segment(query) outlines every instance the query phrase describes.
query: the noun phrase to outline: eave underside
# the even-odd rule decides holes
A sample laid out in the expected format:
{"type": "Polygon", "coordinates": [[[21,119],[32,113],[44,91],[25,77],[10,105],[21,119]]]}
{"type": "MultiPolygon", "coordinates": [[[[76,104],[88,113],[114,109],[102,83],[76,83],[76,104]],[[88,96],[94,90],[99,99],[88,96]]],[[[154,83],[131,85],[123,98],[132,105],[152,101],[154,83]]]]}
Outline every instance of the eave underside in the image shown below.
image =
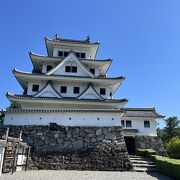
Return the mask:
{"type": "MultiPolygon", "coordinates": [[[[57,65],[62,62],[64,58],[56,57],[52,57],[36,55],[37,54],[30,53],[29,55],[35,70],[38,72],[41,72],[42,70],[42,66],[43,64],[47,64],[49,65],[53,64],[57,65]]],[[[88,66],[92,66],[98,68],[102,68],[103,70],[103,74],[106,74],[107,70],[108,70],[110,65],[112,62],[112,60],[111,59],[103,60],[96,60],[84,59],[80,59],[78,58],[84,65],[88,67],[88,66]]]]}
{"type": "Polygon", "coordinates": [[[32,108],[36,106],[36,110],[39,106],[40,108],[49,109],[47,108],[56,109],[68,109],[68,108],[72,109],[76,107],[78,109],[103,109],[103,108],[108,109],[120,109],[124,107],[124,105],[129,101],[126,99],[115,100],[109,99],[104,100],[90,99],[81,99],[69,98],[65,98],[45,97],[38,97],[28,96],[9,94],[9,92],[6,96],[15,106],[20,107],[28,108],[34,109],[32,108]]]}
{"type": "Polygon", "coordinates": [[[100,83],[103,85],[107,85],[111,86],[112,92],[113,92],[118,88],[125,78],[121,76],[122,77],[112,78],[94,78],[78,76],[72,76],[54,75],[47,75],[36,73],[31,73],[23,72],[15,70],[13,70],[13,72],[16,78],[20,84],[23,88],[24,89],[26,89],[28,85],[28,82],[34,80],[34,81],[38,80],[43,81],[41,80],[47,81],[51,80],[52,81],[68,81],[75,82],[94,83],[92,84],[96,83],[98,84],[100,83]]]}

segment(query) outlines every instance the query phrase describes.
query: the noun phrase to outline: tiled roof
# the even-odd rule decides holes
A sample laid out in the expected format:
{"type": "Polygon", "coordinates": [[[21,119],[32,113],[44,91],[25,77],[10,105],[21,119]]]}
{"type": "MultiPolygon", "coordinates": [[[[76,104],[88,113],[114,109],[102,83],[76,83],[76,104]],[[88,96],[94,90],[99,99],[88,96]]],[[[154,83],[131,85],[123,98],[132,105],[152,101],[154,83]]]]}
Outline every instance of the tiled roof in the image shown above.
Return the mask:
{"type": "Polygon", "coordinates": [[[125,114],[124,113],[123,117],[150,117],[159,118],[163,118],[166,116],[163,116],[156,111],[155,108],[124,108],[125,114]]]}
{"type": "Polygon", "coordinates": [[[70,75],[72,76],[68,75],[69,76],[65,75],[56,75],[52,74],[51,76],[41,73],[34,73],[22,71],[15,69],[13,69],[13,74],[17,73],[18,74],[28,75],[32,76],[36,75],[50,77],[61,77],[76,78],[81,78],[94,79],[98,79],[96,80],[100,79],[104,79],[111,80],[120,79],[124,80],[125,78],[124,76],[114,77],[109,78],[108,76],[108,78],[99,76],[100,77],[95,77],[93,78],[85,76],[74,76],[70,75]]]}
{"type": "MultiPolygon", "coordinates": [[[[44,59],[48,59],[48,58],[52,60],[55,59],[53,60],[59,61],[64,59],[64,57],[51,57],[38,54],[31,52],[29,52],[29,55],[32,60],[33,55],[35,57],[36,57],[44,59]]],[[[101,62],[109,62],[110,61],[111,63],[112,59],[108,58],[110,59],[92,59],[78,58],[79,59],[84,62],[87,61],[94,62],[92,63],[101,62]]]]}
{"type": "Polygon", "coordinates": [[[99,42],[91,43],[89,39],[84,40],[80,40],[68,39],[60,38],[58,37],[52,40],[52,39],[46,37],[47,40],[57,42],[73,43],[78,44],[99,44],[99,42]]]}
{"type": "Polygon", "coordinates": [[[8,92],[6,96],[9,97],[20,99],[25,99],[40,100],[48,100],[63,101],[77,101],[92,102],[100,102],[115,103],[127,102],[129,100],[125,99],[117,99],[119,100],[115,99],[117,100],[113,99],[105,99],[101,100],[97,99],[83,99],[69,98],[65,98],[49,97],[37,97],[26,95],[17,95],[9,93],[8,92]]]}
{"type": "Polygon", "coordinates": [[[90,109],[77,109],[61,110],[56,109],[58,110],[38,110],[34,109],[30,110],[26,109],[7,109],[6,113],[7,112],[14,112],[12,113],[17,112],[17,113],[24,112],[33,112],[31,113],[36,112],[49,113],[53,112],[51,113],[58,112],[85,112],[83,113],[90,112],[90,113],[93,112],[91,113],[96,112],[110,113],[114,112],[112,113],[119,113],[124,111],[120,110],[106,110],[90,109]]]}

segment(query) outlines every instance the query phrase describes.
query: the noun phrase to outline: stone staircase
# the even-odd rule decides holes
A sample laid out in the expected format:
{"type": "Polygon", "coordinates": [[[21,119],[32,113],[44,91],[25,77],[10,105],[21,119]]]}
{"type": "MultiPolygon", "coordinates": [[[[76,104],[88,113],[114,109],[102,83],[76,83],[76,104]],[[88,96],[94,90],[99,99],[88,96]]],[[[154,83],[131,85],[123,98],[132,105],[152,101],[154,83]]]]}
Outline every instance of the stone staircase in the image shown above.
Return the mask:
{"type": "Polygon", "coordinates": [[[156,172],[158,171],[156,166],[155,163],[148,158],[140,157],[142,156],[133,155],[129,155],[130,161],[131,161],[133,165],[134,171],[139,172],[156,172]]]}

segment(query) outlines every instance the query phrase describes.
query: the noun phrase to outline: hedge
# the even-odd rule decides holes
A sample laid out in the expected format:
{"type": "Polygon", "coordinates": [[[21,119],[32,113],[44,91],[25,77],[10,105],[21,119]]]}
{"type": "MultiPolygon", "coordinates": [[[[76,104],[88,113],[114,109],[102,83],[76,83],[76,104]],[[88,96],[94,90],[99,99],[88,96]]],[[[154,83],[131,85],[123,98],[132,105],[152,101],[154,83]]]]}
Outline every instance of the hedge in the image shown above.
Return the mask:
{"type": "Polygon", "coordinates": [[[151,157],[151,155],[156,155],[156,151],[155,151],[151,149],[138,149],[137,151],[137,155],[145,157],[151,157]]]}
{"type": "Polygon", "coordinates": [[[145,156],[143,157],[148,157],[154,160],[156,163],[158,170],[162,173],[170,176],[176,179],[180,179],[180,160],[178,159],[171,159],[167,157],[163,157],[155,154],[157,153],[153,150],[149,149],[138,149],[137,154],[138,155],[145,156]]]}
{"type": "Polygon", "coordinates": [[[172,177],[176,179],[180,179],[180,160],[178,159],[171,159],[167,157],[164,157],[155,155],[154,157],[157,167],[159,171],[172,177]]]}

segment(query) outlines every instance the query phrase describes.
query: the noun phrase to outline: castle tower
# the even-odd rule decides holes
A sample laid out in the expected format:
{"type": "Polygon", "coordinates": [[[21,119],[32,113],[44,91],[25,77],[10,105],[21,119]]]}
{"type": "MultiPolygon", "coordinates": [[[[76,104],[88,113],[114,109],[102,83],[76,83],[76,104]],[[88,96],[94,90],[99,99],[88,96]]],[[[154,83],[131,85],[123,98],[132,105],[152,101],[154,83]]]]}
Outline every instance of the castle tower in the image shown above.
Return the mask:
{"type": "Polygon", "coordinates": [[[108,126],[117,126],[121,124],[121,117],[123,113],[122,109],[127,102],[127,99],[114,99],[113,96],[114,93],[124,80],[123,76],[112,78],[107,76],[107,72],[112,62],[112,59],[100,60],[95,59],[100,44],[97,42],[92,44],[88,36],[86,40],[77,40],[63,39],[56,35],[54,39],[45,38],[45,42],[47,50],[47,56],[38,55],[31,52],[29,53],[33,66],[32,72],[26,72],[15,69],[12,72],[24,90],[24,94],[18,95],[7,93],[7,97],[11,103],[11,105],[6,112],[4,122],[5,125],[47,125],[50,123],[57,123],[58,125],[69,126],[96,126],[101,127],[108,126]]]}

